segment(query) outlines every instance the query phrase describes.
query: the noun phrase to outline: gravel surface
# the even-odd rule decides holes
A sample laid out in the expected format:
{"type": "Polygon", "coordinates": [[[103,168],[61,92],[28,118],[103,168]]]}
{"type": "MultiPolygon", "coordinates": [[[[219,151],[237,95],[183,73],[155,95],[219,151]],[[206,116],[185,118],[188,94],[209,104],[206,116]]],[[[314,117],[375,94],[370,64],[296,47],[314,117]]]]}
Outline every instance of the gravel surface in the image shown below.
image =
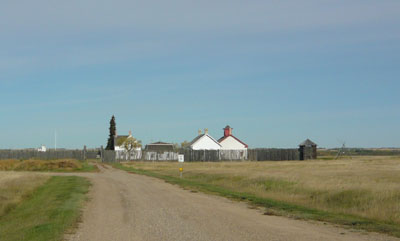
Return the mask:
{"type": "Polygon", "coordinates": [[[99,166],[100,173],[72,174],[89,177],[93,185],[89,195],[90,199],[83,213],[82,222],[74,234],[65,235],[65,239],[69,241],[94,241],[165,240],[177,241],[182,240],[225,240],[229,241],[240,240],[308,240],[400,240],[390,236],[347,229],[328,224],[296,220],[290,218],[264,215],[262,210],[250,209],[246,203],[233,201],[221,197],[199,193],[194,193],[158,179],[140,175],[132,174],[105,166],[106,168],[99,166]]]}

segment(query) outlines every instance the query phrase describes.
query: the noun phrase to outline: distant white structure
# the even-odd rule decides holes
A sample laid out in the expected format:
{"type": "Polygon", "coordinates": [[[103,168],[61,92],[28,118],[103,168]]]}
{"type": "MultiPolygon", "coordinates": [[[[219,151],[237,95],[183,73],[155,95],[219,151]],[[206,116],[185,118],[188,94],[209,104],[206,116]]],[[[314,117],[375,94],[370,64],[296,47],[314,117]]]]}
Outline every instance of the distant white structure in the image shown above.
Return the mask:
{"type": "Polygon", "coordinates": [[[208,129],[205,129],[204,133],[203,135],[200,129],[197,137],[193,139],[191,143],[189,144],[189,148],[193,150],[219,150],[221,149],[221,145],[213,137],[208,134],[208,129]]]}
{"type": "Polygon", "coordinates": [[[129,135],[125,135],[121,136],[116,135],[116,136],[114,140],[114,146],[115,156],[117,160],[125,160],[127,161],[139,159],[142,157],[142,152],[141,147],[135,148],[134,148],[129,154],[127,149],[125,148],[125,144],[128,139],[133,138],[132,133],[133,132],[129,131],[129,135]]]}
{"type": "MultiPolygon", "coordinates": [[[[127,139],[132,138],[132,133],[133,132],[129,131],[129,135],[118,136],[118,135],[115,137],[114,142],[114,150],[117,151],[126,151],[125,144],[125,143],[127,139]]],[[[134,151],[141,151],[141,148],[139,147],[137,148],[135,148],[134,151]]]]}
{"type": "Polygon", "coordinates": [[[233,128],[232,128],[228,125],[223,129],[224,131],[224,136],[219,139],[218,141],[221,146],[221,149],[226,150],[246,150],[247,152],[248,147],[249,146],[233,135],[232,132],[233,128]]]}
{"type": "Polygon", "coordinates": [[[224,131],[224,136],[219,139],[218,142],[220,143],[221,147],[220,155],[221,159],[234,160],[244,160],[248,158],[248,145],[236,137],[232,134],[232,128],[228,125],[223,129],[224,131]]]}
{"type": "Polygon", "coordinates": [[[47,150],[46,146],[44,145],[40,145],[42,146],[38,149],[37,150],[37,151],[42,152],[46,152],[47,150]]]}

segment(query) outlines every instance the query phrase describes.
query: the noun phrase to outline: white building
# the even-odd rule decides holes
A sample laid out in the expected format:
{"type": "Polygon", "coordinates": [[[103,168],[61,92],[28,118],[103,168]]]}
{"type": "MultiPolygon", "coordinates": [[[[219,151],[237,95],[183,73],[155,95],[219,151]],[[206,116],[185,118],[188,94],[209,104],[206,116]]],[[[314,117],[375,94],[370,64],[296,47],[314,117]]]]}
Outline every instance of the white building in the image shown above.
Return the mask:
{"type": "Polygon", "coordinates": [[[118,160],[131,160],[140,159],[142,155],[141,148],[141,147],[134,148],[131,153],[128,153],[128,151],[125,147],[125,144],[127,140],[134,138],[131,131],[129,131],[129,135],[125,135],[121,136],[117,135],[116,136],[114,140],[114,149],[117,161],[118,160]]]}
{"type": "Polygon", "coordinates": [[[46,152],[47,150],[46,146],[45,145],[41,145],[41,147],[36,150],[39,152],[46,152]]]}
{"type": "MultiPolygon", "coordinates": [[[[126,140],[130,139],[128,138],[133,138],[132,133],[133,132],[129,131],[129,135],[118,136],[118,135],[115,137],[114,142],[114,150],[117,151],[126,151],[125,144],[126,140]]],[[[141,149],[140,147],[133,149],[136,151],[140,151],[141,149]]]]}
{"type": "Polygon", "coordinates": [[[224,150],[246,150],[247,152],[248,146],[248,145],[243,142],[232,134],[232,128],[228,125],[223,129],[224,131],[224,136],[219,139],[218,141],[221,146],[221,149],[224,150]]]}
{"type": "Polygon", "coordinates": [[[199,135],[195,138],[192,141],[189,145],[189,148],[193,150],[219,150],[221,149],[221,145],[213,137],[208,134],[208,130],[206,128],[204,134],[201,133],[201,130],[199,130],[199,135]]]}

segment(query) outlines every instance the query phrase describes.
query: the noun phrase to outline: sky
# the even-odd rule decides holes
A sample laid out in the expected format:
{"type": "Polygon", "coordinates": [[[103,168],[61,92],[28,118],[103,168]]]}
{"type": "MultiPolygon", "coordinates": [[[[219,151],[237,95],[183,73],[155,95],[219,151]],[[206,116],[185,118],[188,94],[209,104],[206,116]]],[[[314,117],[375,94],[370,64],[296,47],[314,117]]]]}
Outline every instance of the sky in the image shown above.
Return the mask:
{"type": "Polygon", "coordinates": [[[0,149],[11,148],[54,147],[54,136],[57,131],[57,147],[74,148],[106,146],[110,117],[115,114],[118,135],[126,135],[130,129],[134,136],[145,144],[160,141],[179,143],[192,140],[200,129],[208,128],[211,135],[216,138],[222,137],[225,125],[233,126],[233,134],[251,147],[294,148],[307,137],[323,147],[339,147],[343,142],[352,147],[400,147],[400,1],[396,0],[210,0],[194,1],[180,0],[158,1],[112,0],[29,1],[2,0],[0,10],[0,149]]]}

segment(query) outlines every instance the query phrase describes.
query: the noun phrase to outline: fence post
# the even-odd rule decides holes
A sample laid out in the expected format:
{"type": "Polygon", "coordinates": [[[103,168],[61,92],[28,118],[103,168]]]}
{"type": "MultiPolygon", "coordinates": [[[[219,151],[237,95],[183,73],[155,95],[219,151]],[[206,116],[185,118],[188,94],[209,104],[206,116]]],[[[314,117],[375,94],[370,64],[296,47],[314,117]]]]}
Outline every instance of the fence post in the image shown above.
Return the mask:
{"type": "Polygon", "coordinates": [[[86,145],[84,145],[83,152],[83,159],[85,162],[87,158],[86,157],[87,153],[87,149],[86,145]]]}
{"type": "Polygon", "coordinates": [[[100,152],[101,158],[101,162],[104,162],[104,149],[102,145],[101,144],[100,152]]]}

